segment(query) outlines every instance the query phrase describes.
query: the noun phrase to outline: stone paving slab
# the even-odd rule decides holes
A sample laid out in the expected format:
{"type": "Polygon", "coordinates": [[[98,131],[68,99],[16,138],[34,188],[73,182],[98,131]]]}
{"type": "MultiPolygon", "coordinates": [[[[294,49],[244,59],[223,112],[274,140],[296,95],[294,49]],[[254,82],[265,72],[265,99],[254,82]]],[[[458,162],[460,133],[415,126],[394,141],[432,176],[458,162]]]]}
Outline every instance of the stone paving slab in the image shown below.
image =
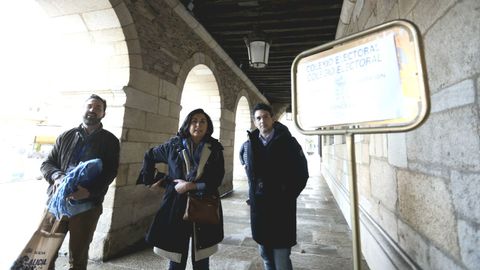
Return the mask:
{"type": "MultiPolygon", "coordinates": [[[[310,178],[304,191],[299,197],[297,213],[297,234],[298,244],[292,248],[292,253],[291,257],[295,270],[341,270],[353,269],[352,260],[351,232],[346,222],[325,182],[321,177],[316,176],[310,178]]],[[[245,202],[247,195],[247,185],[245,181],[234,181],[234,187],[235,191],[221,200],[224,214],[225,239],[219,246],[219,251],[210,258],[210,265],[212,270],[263,270],[263,263],[258,253],[257,244],[251,237],[248,206],[245,202]]],[[[168,269],[168,261],[154,254],[151,248],[143,248],[131,254],[105,262],[90,262],[88,266],[89,270],[123,270],[130,269],[157,270],[168,269]]],[[[56,264],[57,269],[68,269],[67,257],[59,257],[56,264]]],[[[363,261],[362,270],[369,270],[368,265],[363,261]]],[[[190,260],[187,265],[187,269],[192,269],[190,260]]]]}

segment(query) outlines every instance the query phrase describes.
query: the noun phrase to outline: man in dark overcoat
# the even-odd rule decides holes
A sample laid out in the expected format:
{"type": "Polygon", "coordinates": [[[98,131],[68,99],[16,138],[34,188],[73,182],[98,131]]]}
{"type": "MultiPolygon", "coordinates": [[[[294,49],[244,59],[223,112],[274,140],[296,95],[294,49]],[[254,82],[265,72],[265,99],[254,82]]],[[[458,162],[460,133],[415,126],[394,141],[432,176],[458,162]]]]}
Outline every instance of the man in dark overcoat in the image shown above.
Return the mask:
{"type": "Polygon", "coordinates": [[[248,133],[249,139],[241,148],[240,159],[246,170],[249,183],[249,197],[252,237],[259,245],[260,254],[264,262],[265,269],[269,270],[292,269],[292,263],[290,259],[291,247],[296,245],[296,202],[297,198],[305,186],[309,176],[307,162],[302,149],[297,141],[291,134],[286,126],[274,120],[272,109],[268,104],[260,103],[253,108],[253,120],[257,129],[248,133]]]}

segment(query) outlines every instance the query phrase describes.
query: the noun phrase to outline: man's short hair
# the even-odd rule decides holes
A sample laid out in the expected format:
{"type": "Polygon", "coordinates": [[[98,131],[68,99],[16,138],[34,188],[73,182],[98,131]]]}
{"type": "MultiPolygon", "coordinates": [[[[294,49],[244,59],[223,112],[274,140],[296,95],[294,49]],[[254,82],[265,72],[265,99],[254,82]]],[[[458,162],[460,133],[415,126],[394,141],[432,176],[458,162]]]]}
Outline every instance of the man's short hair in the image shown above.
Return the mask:
{"type": "Polygon", "coordinates": [[[88,98],[85,100],[87,101],[91,99],[95,99],[103,103],[104,107],[104,112],[106,111],[107,105],[106,100],[95,94],[93,94],[88,98]]]}
{"type": "Polygon", "coordinates": [[[259,103],[255,105],[252,112],[252,117],[254,117],[256,111],[260,110],[264,110],[268,112],[269,112],[270,116],[273,117],[273,110],[271,106],[265,103],[259,103]]]}

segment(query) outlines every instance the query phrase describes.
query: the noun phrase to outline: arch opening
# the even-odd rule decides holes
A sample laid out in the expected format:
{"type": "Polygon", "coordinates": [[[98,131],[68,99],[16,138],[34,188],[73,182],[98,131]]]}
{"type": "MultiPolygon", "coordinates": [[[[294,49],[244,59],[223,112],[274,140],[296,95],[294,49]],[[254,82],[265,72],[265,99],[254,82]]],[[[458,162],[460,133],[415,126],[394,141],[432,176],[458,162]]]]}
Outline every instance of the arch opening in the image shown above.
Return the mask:
{"type": "Polygon", "coordinates": [[[184,85],[180,104],[182,108],[180,112],[179,121],[179,128],[188,114],[188,113],[197,108],[201,108],[210,116],[213,123],[214,131],[212,135],[215,139],[220,139],[220,128],[221,106],[218,84],[212,71],[207,65],[199,64],[192,68],[188,74],[184,85]]]}
{"type": "Polygon", "coordinates": [[[11,207],[3,211],[11,222],[6,222],[0,236],[3,240],[0,249],[3,258],[0,262],[0,268],[7,269],[25,245],[38,224],[46,201],[46,182],[36,180],[41,179],[40,164],[50,151],[59,133],[82,123],[83,103],[92,92],[98,94],[107,100],[107,115],[103,122],[105,127],[120,138],[124,111],[121,95],[123,86],[128,84],[128,69],[129,63],[127,46],[119,20],[109,1],[103,0],[92,3],[64,3],[64,1],[46,1],[25,0],[6,2],[0,12],[0,30],[6,38],[0,44],[0,69],[2,89],[7,101],[0,108],[0,123],[4,132],[0,136],[0,161],[3,165],[0,174],[0,196],[16,207],[11,207]],[[99,16],[90,16],[94,13],[99,16]]]}
{"type": "Polygon", "coordinates": [[[242,96],[238,101],[236,110],[235,119],[236,126],[235,126],[234,149],[234,154],[233,161],[234,159],[233,176],[233,180],[247,180],[246,176],[245,171],[243,167],[240,162],[239,155],[240,150],[243,143],[248,139],[246,131],[251,129],[251,113],[249,104],[246,97],[242,96]]]}

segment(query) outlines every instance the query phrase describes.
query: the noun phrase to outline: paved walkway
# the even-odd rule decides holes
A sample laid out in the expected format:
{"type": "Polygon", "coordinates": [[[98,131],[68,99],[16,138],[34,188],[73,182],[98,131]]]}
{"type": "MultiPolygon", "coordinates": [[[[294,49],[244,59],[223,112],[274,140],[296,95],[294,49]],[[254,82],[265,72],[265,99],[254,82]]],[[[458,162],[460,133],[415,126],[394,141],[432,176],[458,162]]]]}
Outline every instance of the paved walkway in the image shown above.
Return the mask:
{"type": "MultiPolygon", "coordinates": [[[[352,262],[351,236],[349,228],[324,180],[317,174],[309,179],[307,186],[298,199],[297,222],[297,233],[298,243],[292,250],[292,259],[295,270],[312,270],[316,269],[331,270],[353,269],[352,262]]],[[[248,208],[245,202],[247,195],[246,181],[235,181],[234,186],[234,192],[222,200],[224,215],[225,238],[221,244],[219,251],[210,258],[210,265],[212,270],[263,270],[261,259],[257,251],[257,244],[251,239],[248,208]]],[[[89,270],[118,270],[133,269],[156,270],[167,269],[168,261],[154,254],[150,248],[144,248],[131,254],[102,263],[96,262],[89,262],[89,270]]],[[[57,261],[57,269],[68,269],[66,257],[60,257],[57,261]]],[[[368,270],[368,266],[363,262],[362,270],[368,270]]],[[[186,269],[192,269],[190,261],[186,269]]]]}

